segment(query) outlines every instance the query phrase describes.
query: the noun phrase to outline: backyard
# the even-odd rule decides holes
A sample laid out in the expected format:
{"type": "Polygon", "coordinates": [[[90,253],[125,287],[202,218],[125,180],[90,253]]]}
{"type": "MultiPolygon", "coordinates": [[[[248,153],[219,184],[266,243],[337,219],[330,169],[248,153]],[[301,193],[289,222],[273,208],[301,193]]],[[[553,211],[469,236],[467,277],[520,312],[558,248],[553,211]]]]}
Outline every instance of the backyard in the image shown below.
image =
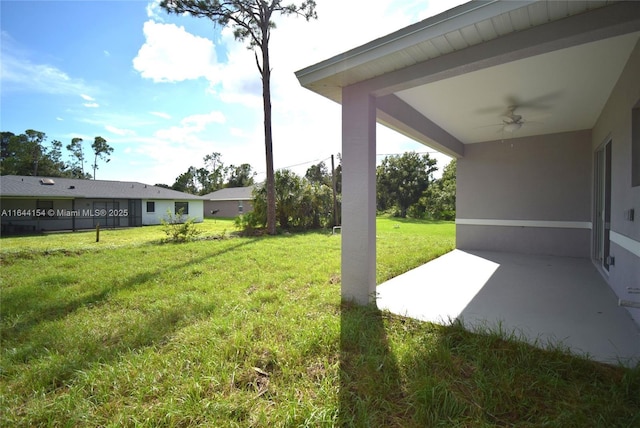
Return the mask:
{"type": "MultiPolygon", "coordinates": [[[[304,426],[369,426],[373,427],[484,426],[632,427],[640,425],[640,369],[608,366],[566,354],[562,349],[539,350],[497,332],[469,333],[458,325],[440,326],[394,316],[371,307],[357,307],[340,301],[340,236],[326,231],[258,237],[234,236],[234,220],[217,219],[200,224],[199,240],[185,243],[163,243],[164,234],[160,226],[101,231],[98,243],[94,232],[62,233],[0,239],[1,321],[0,426],[147,426],[293,427],[304,426]]],[[[456,240],[454,223],[377,218],[377,276],[378,284],[453,249],[456,240]]]]}

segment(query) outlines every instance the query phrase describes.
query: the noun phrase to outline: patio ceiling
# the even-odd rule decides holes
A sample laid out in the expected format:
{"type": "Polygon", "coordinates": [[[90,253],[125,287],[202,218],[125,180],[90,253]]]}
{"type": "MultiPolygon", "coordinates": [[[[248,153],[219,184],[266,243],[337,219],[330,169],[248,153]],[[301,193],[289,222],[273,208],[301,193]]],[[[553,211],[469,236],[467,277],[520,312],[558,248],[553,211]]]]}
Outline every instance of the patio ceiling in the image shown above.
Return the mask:
{"type": "Polygon", "coordinates": [[[302,85],[337,102],[341,102],[342,87],[355,85],[377,97],[378,121],[414,139],[452,156],[464,156],[464,144],[592,128],[640,36],[640,2],[538,1],[473,1],[295,73],[302,85]],[[523,125],[512,134],[504,130],[504,115],[510,106],[515,106],[515,114],[522,116],[523,125]]]}
{"type": "Polygon", "coordinates": [[[398,97],[465,144],[507,138],[588,129],[593,127],[636,43],[640,34],[634,33],[523,59],[405,90],[395,93],[398,97]],[[517,106],[514,114],[521,115],[524,123],[521,128],[511,133],[504,130],[503,115],[510,106],[517,106]]]}

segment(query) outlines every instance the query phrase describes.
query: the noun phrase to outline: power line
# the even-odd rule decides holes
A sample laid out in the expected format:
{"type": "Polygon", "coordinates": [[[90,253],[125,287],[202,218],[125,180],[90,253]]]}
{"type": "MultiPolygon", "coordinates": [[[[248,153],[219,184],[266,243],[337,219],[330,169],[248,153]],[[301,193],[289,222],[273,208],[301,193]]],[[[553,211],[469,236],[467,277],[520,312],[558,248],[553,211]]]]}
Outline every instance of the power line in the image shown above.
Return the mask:
{"type": "MultiPolygon", "coordinates": [[[[321,160],[319,159],[312,160],[299,163],[292,165],[287,166],[278,168],[279,170],[292,168],[308,164],[314,163],[318,163],[327,161],[331,159],[331,155],[321,160]]],[[[260,171],[262,172],[257,172],[257,174],[266,174],[266,171],[260,171]]]]}

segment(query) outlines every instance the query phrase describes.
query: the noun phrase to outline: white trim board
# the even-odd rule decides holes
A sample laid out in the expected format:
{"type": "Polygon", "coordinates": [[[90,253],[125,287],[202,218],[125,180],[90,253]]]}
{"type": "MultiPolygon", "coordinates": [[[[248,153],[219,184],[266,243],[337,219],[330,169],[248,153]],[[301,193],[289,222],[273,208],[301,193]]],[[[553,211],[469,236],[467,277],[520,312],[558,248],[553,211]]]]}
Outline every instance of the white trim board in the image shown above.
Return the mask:
{"type": "Polygon", "coordinates": [[[546,228],[557,228],[580,229],[592,229],[592,222],[568,221],[551,221],[529,220],[513,220],[491,219],[465,219],[457,218],[455,221],[456,224],[464,225],[487,226],[525,227],[546,228]]]}
{"type": "Polygon", "coordinates": [[[638,257],[640,257],[640,242],[618,233],[610,230],[610,241],[616,244],[638,257]]]}

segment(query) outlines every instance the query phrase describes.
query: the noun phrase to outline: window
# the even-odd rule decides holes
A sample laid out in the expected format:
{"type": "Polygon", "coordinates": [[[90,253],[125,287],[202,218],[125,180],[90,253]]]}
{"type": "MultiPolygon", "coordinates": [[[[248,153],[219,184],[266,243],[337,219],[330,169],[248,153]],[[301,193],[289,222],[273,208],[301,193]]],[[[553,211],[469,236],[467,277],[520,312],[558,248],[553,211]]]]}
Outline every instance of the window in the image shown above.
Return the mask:
{"type": "Polygon", "coordinates": [[[634,187],[640,186],[640,101],[638,101],[632,111],[632,132],[631,163],[632,185],[634,187]]]}
{"type": "Polygon", "coordinates": [[[46,220],[51,219],[57,218],[55,211],[53,209],[53,200],[37,200],[36,203],[37,214],[38,218],[46,220]]]}
{"type": "Polygon", "coordinates": [[[155,211],[155,202],[151,201],[147,201],[146,204],[146,212],[149,213],[154,213],[155,211]]]}
{"type": "Polygon", "coordinates": [[[238,211],[241,215],[243,212],[243,203],[242,201],[238,201],[238,211]]]}
{"type": "Polygon", "coordinates": [[[36,208],[39,209],[45,209],[43,210],[53,209],[53,201],[51,200],[38,200],[36,203],[36,208]]]}
{"type": "Polygon", "coordinates": [[[189,214],[189,206],[188,202],[175,202],[175,214],[180,214],[180,210],[182,210],[181,214],[185,215],[189,214]]]}

